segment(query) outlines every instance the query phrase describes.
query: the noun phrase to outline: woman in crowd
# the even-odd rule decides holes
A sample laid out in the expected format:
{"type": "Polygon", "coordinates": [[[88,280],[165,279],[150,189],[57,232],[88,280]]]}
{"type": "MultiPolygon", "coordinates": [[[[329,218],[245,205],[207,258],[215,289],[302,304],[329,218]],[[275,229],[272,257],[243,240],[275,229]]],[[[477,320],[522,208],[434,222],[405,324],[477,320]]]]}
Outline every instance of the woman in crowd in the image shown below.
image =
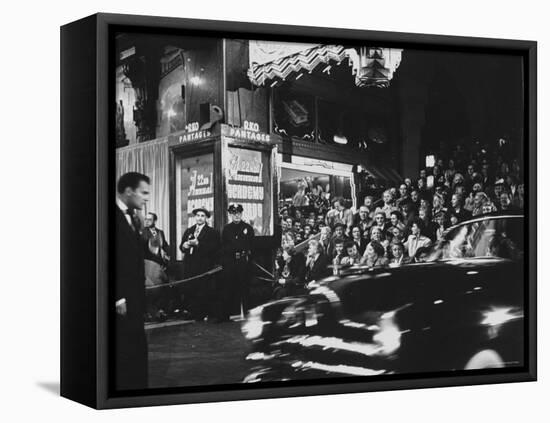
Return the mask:
{"type": "Polygon", "coordinates": [[[323,251],[327,256],[331,256],[332,254],[332,249],[331,239],[332,235],[330,226],[324,226],[320,228],[320,232],[319,241],[323,249],[323,251]]]}
{"type": "Polygon", "coordinates": [[[390,225],[387,230],[392,230],[393,228],[397,228],[402,231],[405,229],[405,225],[403,222],[403,216],[401,212],[397,210],[395,210],[390,213],[390,225]]]}
{"type": "Polygon", "coordinates": [[[410,263],[410,258],[405,257],[404,250],[404,245],[399,242],[395,242],[390,245],[390,258],[388,264],[389,267],[398,267],[404,264],[410,263]]]}
{"type": "Polygon", "coordinates": [[[427,246],[431,245],[431,240],[421,232],[425,229],[424,228],[422,223],[418,218],[411,223],[411,234],[408,238],[405,244],[406,249],[409,257],[414,257],[416,252],[418,248],[427,246]]]}
{"type": "Polygon", "coordinates": [[[370,234],[370,238],[371,242],[375,241],[381,244],[385,251],[389,244],[389,242],[385,236],[385,232],[380,229],[380,227],[374,226],[371,229],[370,234]]]}
{"type": "Polygon", "coordinates": [[[363,236],[363,234],[360,227],[358,226],[353,226],[351,229],[351,239],[356,245],[357,243],[359,254],[361,255],[363,254],[365,249],[368,242],[367,241],[363,236]]]}
{"type": "Polygon", "coordinates": [[[345,243],[344,247],[346,251],[346,256],[341,259],[340,264],[344,266],[349,265],[359,264],[362,258],[363,257],[359,254],[359,250],[357,245],[353,240],[349,240],[345,243]]]}
{"type": "Polygon", "coordinates": [[[376,215],[381,212],[384,213],[386,218],[389,219],[391,211],[397,210],[397,208],[394,204],[394,198],[391,190],[385,190],[382,196],[383,204],[381,207],[377,207],[375,211],[375,218],[376,220],[376,215]]]}
{"type": "Polygon", "coordinates": [[[435,226],[435,240],[437,241],[442,239],[443,238],[443,234],[446,229],[448,226],[446,215],[446,214],[442,212],[438,212],[434,218],[435,226]]]}
{"type": "Polygon", "coordinates": [[[483,192],[479,192],[475,194],[473,203],[472,214],[473,217],[483,214],[483,207],[486,203],[490,202],[488,196],[483,192]]]}
{"type": "Polygon", "coordinates": [[[436,193],[433,197],[433,203],[432,212],[434,215],[440,212],[446,213],[447,211],[448,210],[444,207],[444,203],[445,201],[443,195],[436,193]]]}
{"type": "Polygon", "coordinates": [[[393,243],[398,242],[402,243],[404,239],[404,232],[397,228],[398,227],[393,227],[388,233],[388,238],[390,245],[393,243]]]}
{"type": "Polygon", "coordinates": [[[475,196],[479,193],[482,192],[482,186],[481,182],[474,182],[472,185],[472,189],[465,199],[464,205],[464,209],[469,211],[471,213],[473,212],[475,200],[475,196]]]}
{"type": "Polygon", "coordinates": [[[378,241],[372,240],[367,246],[364,254],[361,260],[361,263],[373,268],[386,266],[388,262],[385,256],[385,249],[378,241]]]}

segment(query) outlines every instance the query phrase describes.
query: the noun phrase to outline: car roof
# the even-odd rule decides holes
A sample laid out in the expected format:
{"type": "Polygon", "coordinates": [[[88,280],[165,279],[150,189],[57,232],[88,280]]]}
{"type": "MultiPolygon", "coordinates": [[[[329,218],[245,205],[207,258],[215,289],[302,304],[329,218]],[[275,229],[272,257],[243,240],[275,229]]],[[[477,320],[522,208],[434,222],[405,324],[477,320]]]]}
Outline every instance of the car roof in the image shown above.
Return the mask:
{"type": "Polygon", "coordinates": [[[450,232],[459,227],[467,225],[471,223],[477,222],[485,220],[500,219],[513,219],[524,218],[523,211],[511,211],[506,213],[500,212],[493,212],[481,215],[475,217],[461,222],[448,228],[444,231],[443,236],[450,232]]]}

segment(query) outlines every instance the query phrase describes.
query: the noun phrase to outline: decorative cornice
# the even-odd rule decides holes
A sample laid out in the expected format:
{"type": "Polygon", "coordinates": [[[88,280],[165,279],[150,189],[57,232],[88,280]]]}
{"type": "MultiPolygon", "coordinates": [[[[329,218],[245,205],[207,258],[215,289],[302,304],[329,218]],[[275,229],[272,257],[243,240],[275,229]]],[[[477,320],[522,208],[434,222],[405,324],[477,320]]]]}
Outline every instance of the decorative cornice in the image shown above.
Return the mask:
{"type": "Polygon", "coordinates": [[[346,48],[340,45],[320,45],[298,52],[294,52],[286,56],[277,56],[273,61],[260,64],[252,62],[247,73],[250,80],[255,86],[263,86],[267,85],[274,86],[283,81],[300,78],[303,73],[312,73],[316,70],[329,73],[332,65],[340,65],[344,60],[348,59],[357,87],[387,87],[401,61],[401,49],[363,47],[357,48],[346,48]]]}

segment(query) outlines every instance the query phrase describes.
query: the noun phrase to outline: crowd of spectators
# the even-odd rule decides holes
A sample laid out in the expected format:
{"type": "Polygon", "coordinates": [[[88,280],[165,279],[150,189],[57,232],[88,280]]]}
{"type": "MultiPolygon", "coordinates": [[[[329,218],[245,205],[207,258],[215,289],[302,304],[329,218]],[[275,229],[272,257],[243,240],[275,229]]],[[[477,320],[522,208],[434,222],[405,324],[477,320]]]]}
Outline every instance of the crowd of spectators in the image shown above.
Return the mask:
{"type": "Polygon", "coordinates": [[[306,181],[301,182],[297,195],[299,202],[294,198],[292,204],[281,208],[279,217],[282,231],[281,246],[276,259],[275,297],[293,295],[309,282],[334,273],[338,267],[364,263],[370,267],[395,266],[421,261],[431,245],[439,240],[447,228],[470,218],[493,212],[521,210],[524,206],[524,187],[522,170],[518,160],[505,153],[504,144],[501,139],[492,154],[482,148],[468,152],[458,147],[446,158],[434,158],[433,168],[421,169],[416,178],[405,178],[400,183],[385,188],[379,193],[366,192],[358,208],[352,208],[349,200],[342,198],[331,199],[329,193],[322,189],[311,189],[306,181]],[[296,248],[300,245],[308,248],[296,248]]]}

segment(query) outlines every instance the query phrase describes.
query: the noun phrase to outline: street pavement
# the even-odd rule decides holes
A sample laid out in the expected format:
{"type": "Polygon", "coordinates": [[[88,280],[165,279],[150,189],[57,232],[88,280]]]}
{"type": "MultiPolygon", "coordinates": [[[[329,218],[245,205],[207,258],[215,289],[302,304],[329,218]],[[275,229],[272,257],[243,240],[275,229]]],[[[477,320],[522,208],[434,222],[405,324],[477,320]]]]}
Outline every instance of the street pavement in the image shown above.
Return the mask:
{"type": "Polygon", "coordinates": [[[216,323],[198,322],[168,322],[163,324],[150,325],[146,328],[149,346],[149,383],[151,388],[178,387],[217,384],[240,383],[250,370],[251,365],[244,360],[248,350],[248,345],[241,332],[240,323],[234,322],[216,323]]]}

